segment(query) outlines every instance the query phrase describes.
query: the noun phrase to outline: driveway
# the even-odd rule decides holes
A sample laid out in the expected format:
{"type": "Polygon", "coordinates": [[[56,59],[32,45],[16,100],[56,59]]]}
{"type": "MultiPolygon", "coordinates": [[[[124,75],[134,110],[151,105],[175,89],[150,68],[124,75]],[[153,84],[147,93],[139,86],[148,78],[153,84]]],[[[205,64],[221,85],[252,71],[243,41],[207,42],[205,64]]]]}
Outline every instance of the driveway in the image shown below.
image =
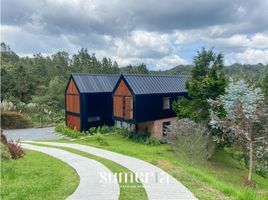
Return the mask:
{"type": "Polygon", "coordinates": [[[111,176],[112,180],[116,179],[114,174],[106,167],[102,164],[94,160],[66,151],[58,149],[46,147],[35,146],[28,144],[22,144],[22,147],[32,150],[38,151],[49,155],[59,159],[65,162],[72,167],[76,171],[80,178],[80,182],[76,190],[67,200],[85,200],[89,199],[96,200],[118,200],[120,191],[118,182],[107,183],[102,180],[100,174],[105,173],[111,176]]]}
{"type": "Polygon", "coordinates": [[[54,132],[54,127],[50,127],[46,128],[32,128],[20,129],[4,130],[4,134],[6,135],[8,139],[12,139],[13,141],[22,140],[20,141],[29,140],[51,140],[62,139],[62,135],[58,134],[54,132]]]}
{"type": "Polygon", "coordinates": [[[37,143],[56,146],[67,147],[75,149],[101,157],[107,159],[111,160],[127,168],[133,172],[139,178],[143,185],[146,191],[149,200],[197,200],[197,198],[183,185],[177,180],[161,169],[149,163],[142,160],[110,151],[88,146],[78,144],[68,143],[44,142],[39,142],[37,143]]]}

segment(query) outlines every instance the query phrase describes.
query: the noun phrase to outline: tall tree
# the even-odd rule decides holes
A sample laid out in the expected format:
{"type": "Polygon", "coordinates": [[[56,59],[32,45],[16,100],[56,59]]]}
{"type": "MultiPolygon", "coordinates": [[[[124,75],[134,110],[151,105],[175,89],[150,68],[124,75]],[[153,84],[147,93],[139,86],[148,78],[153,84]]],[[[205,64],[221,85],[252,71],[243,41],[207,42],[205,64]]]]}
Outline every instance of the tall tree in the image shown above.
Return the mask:
{"type": "Polygon", "coordinates": [[[219,54],[214,53],[212,49],[208,50],[204,48],[202,50],[197,52],[197,56],[194,57],[194,67],[192,71],[192,76],[186,83],[186,88],[188,92],[190,99],[183,98],[178,101],[173,103],[173,109],[177,114],[179,118],[189,118],[198,122],[208,122],[209,118],[209,111],[210,107],[206,99],[216,99],[220,95],[224,94],[225,88],[227,83],[223,68],[223,56],[220,52],[219,54]]]}
{"type": "Polygon", "coordinates": [[[125,67],[121,68],[121,73],[132,74],[149,74],[149,71],[144,63],[141,64],[136,66],[130,65],[129,65],[125,67]]]}
{"type": "MultiPolygon", "coordinates": [[[[254,144],[259,143],[267,143],[268,134],[264,128],[262,134],[259,132],[254,134],[254,123],[260,123],[260,120],[266,115],[266,111],[265,106],[263,102],[264,98],[260,88],[255,88],[247,84],[242,80],[235,83],[232,80],[228,87],[225,95],[220,96],[220,98],[216,100],[209,100],[210,104],[214,107],[223,106],[226,112],[225,117],[219,117],[219,113],[217,111],[211,110],[211,116],[210,125],[214,128],[218,129],[224,134],[220,137],[228,140],[229,135],[234,135],[242,146],[249,150],[248,154],[249,156],[249,165],[248,182],[251,182],[252,178],[253,166],[253,158],[255,149],[254,148],[254,144]]],[[[265,151],[265,148],[261,148],[257,151],[265,151]]]]}
{"type": "Polygon", "coordinates": [[[264,76],[262,80],[261,85],[265,98],[267,105],[268,103],[268,65],[266,65],[266,70],[264,76]]]}
{"type": "Polygon", "coordinates": [[[12,71],[12,74],[14,82],[14,88],[9,88],[14,91],[14,93],[20,100],[21,101],[26,102],[30,99],[33,94],[33,85],[31,81],[31,79],[27,73],[27,72],[24,66],[20,65],[15,65],[12,71]]]}

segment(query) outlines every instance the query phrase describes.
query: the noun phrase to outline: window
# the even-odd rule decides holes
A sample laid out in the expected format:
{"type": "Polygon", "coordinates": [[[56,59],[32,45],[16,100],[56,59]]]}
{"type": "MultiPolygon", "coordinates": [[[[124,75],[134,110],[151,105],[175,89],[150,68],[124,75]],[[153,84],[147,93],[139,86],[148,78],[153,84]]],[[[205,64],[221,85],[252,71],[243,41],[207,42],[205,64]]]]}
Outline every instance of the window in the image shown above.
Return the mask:
{"type": "Polygon", "coordinates": [[[170,97],[164,97],[163,100],[163,109],[170,109],[170,97]]]}
{"type": "Polygon", "coordinates": [[[163,122],[162,128],[164,129],[162,129],[163,137],[167,137],[169,135],[169,131],[168,128],[170,125],[171,124],[170,121],[166,121],[168,122],[163,122]]]}

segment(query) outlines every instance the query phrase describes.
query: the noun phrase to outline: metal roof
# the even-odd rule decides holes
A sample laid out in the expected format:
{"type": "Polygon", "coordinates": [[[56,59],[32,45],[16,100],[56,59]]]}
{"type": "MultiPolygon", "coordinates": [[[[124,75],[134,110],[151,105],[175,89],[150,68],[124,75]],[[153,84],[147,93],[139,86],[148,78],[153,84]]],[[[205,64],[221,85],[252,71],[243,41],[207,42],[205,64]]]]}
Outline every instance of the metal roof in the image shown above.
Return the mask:
{"type": "Polygon", "coordinates": [[[149,94],[168,93],[180,93],[187,92],[185,85],[186,81],[189,77],[190,76],[178,76],[158,75],[134,75],[128,74],[130,75],[123,75],[123,76],[128,84],[131,88],[135,95],[136,94],[149,94]]]}
{"type": "Polygon", "coordinates": [[[93,74],[85,74],[73,73],[72,76],[76,85],[77,86],[80,93],[95,93],[108,92],[112,92],[119,78],[119,75],[113,75],[93,74]]]}

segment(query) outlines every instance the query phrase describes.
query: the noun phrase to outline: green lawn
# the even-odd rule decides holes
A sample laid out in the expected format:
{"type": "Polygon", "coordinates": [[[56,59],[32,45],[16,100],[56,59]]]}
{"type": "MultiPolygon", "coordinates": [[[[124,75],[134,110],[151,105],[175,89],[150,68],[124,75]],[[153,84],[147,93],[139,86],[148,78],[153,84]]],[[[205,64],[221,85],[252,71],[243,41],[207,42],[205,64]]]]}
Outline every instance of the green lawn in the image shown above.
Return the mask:
{"type": "MultiPolygon", "coordinates": [[[[170,149],[169,145],[151,146],[135,142],[118,135],[110,135],[105,137],[105,139],[109,145],[103,145],[97,140],[95,136],[91,136],[84,139],[80,139],[72,141],[73,142],[98,147],[139,158],[147,161],[163,169],[168,172],[180,181],[187,187],[200,199],[210,200],[221,199],[234,199],[241,200],[268,199],[268,180],[254,174],[253,179],[257,186],[257,189],[248,189],[243,186],[243,181],[247,174],[247,170],[244,168],[226,152],[222,150],[218,150],[210,161],[202,165],[190,166],[185,163],[170,149]]],[[[61,142],[70,142],[62,140],[61,142]]]]}
{"type": "MultiPolygon", "coordinates": [[[[135,183],[137,182],[132,183],[130,182],[124,182],[124,178],[120,184],[120,195],[119,200],[148,200],[147,195],[141,183],[135,183]]],[[[120,175],[117,173],[133,173],[126,168],[114,162],[107,159],[101,158],[97,156],[81,151],[75,149],[64,147],[58,147],[47,145],[38,144],[29,142],[29,144],[33,144],[34,145],[51,147],[61,149],[80,155],[88,158],[93,159],[103,164],[104,165],[114,173],[118,175],[120,175]]]]}
{"type": "Polygon", "coordinates": [[[12,200],[10,199],[18,200],[40,200],[65,199],[74,192],[77,187],[79,182],[79,178],[75,171],[69,166],[65,163],[47,155],[38,152],[32,151],[26,151],[26,155],[22,158],[17,160],[9,160],[1,159],[1,200],[12,200]]]}

